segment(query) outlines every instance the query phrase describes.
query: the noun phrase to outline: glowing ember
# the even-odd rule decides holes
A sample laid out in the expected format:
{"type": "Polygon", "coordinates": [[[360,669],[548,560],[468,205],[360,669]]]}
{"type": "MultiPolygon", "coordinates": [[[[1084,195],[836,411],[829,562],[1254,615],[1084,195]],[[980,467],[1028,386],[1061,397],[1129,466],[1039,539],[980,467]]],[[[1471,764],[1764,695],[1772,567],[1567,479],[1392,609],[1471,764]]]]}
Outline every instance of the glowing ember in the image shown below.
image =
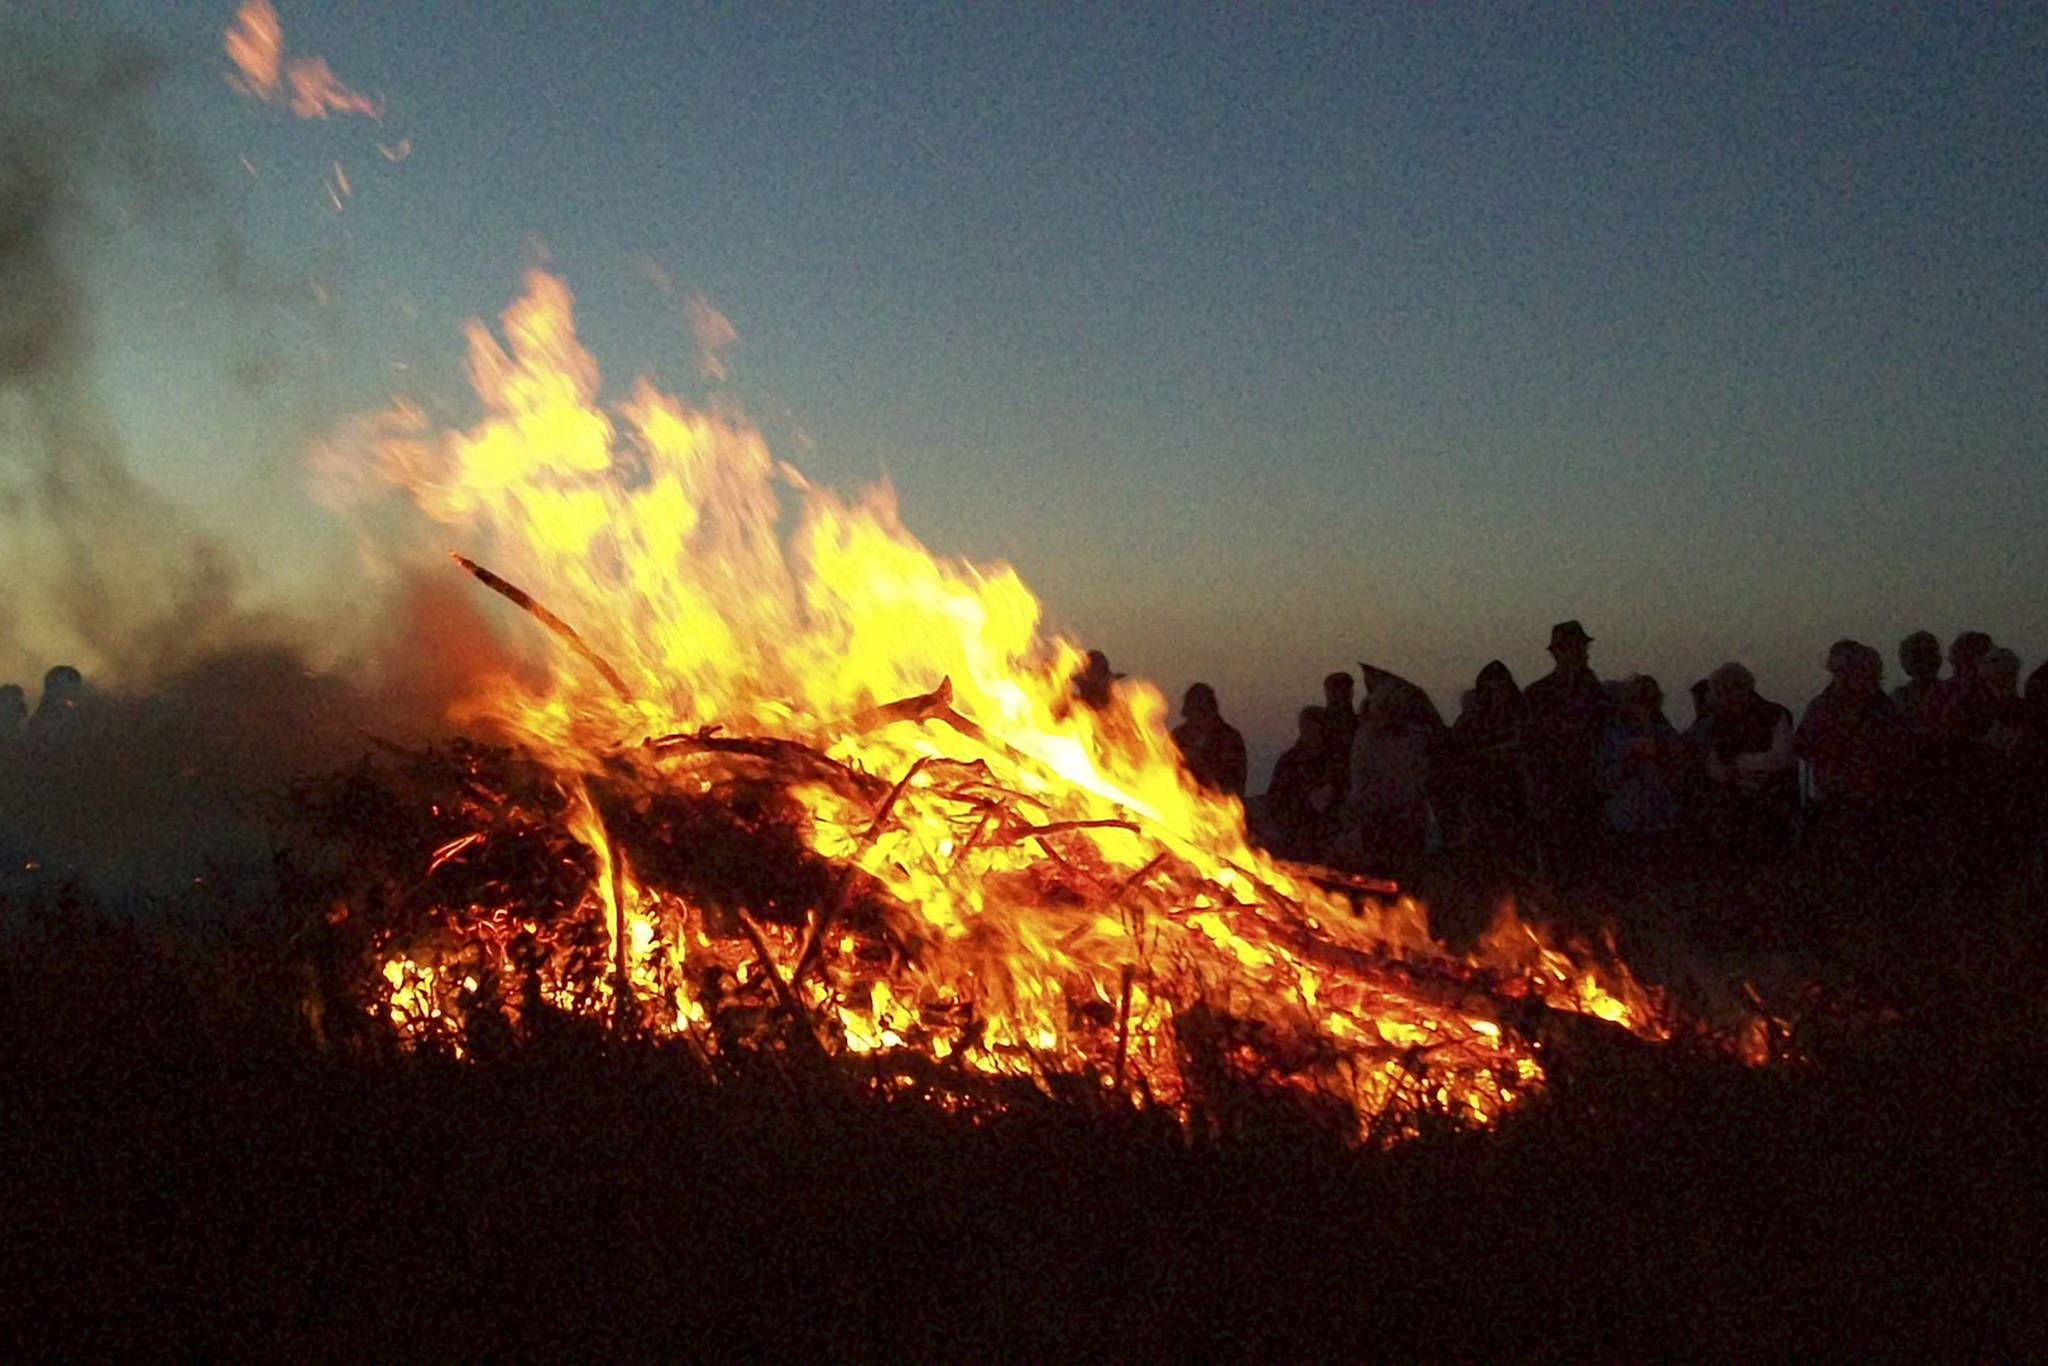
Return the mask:
{"type": "Polygon", "coordinates": [[[381,117],[378,102],[352,90],[337,79],[323,57],[285,58],[282,26],[270,0],[244,0],[224,38],[224,49],[237,70],[229,80],[236,90],[270,104],[285,104],[296,117],[325,119],[331,113],[381,117]]]}
{"type": "Polygon", "coordinates": [[[512,773],[481,764],[417,861],[433,930],[386,945],[384,1009],[409,1032],[460,1046],[483,1013],[513,1025],[540,1007],[603,1012],[640,1029],[687,1036],[708,1055],[761,1038],[870,1062],[879,1083],[928,1075],[1081,1076],[1173,1106],[1201,1099],[1204,1068],[1333,1100],[1362,1120],[1426,1104],[1487,1120],[1542,1080],[1528,1040],[1499,1012],[1520,997],[1656,1034],[1660,1009],[1622,971],[1588,972],[1507,915],[1469,961],[1436,946],[1412,900],[1358,905],[1309,870],[1279,864],[1247,845],[1240,806],[1195,787],[1179,769],[1157,690],[1131,681],[1099,712],[1072,696],[1078,649],[1039,633],[1039,606],[1013,572],[933,558],[902,528],[886,487],[848,503],[777,463],[752,429],[683,406],[642,381],[622,404],[600,408],[598,367],[575,341],[568,290],[539,273],[503,319],[503,344],[480,323],[469,328],[469,370],[486,415],[471,431],[436,436],[409,406],[386,414],[373,469],[451,531],[478,574],[531,606],[558,637],[531,678],[482,678],[457,719],[492,726],[544,775],[545,801],[520,798],[512,773]],[[474,869],[536,839],[568,886],[555,910],[474,869]],[[778,525],[785,490],[803,509],[792,531],[778,525]]]}

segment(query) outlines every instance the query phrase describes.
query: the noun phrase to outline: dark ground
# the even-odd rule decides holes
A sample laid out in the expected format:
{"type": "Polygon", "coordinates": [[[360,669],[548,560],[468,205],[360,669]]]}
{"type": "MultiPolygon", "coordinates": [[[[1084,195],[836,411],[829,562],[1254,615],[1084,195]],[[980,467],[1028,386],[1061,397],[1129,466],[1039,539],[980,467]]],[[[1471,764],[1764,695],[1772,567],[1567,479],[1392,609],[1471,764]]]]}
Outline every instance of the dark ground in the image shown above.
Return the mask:
{"type": "MultiPolygon", "coordinates": [[[[2048,1112],[2048,1024],[2028,876],[1982,869],[1944,892],[1893,887],[1901,918],[1878,923],[1876,889],[1847,904],[1816,870],[1793,864],[1733,883],[1673,866],[1612,868],[1574,891],[1623,910],[1623,947],[1707,979],[1753,960],[1782,1001],[1799,1062],[1751,1070],[1698,1045],[1643,1046],[1590,1029],[1552,1042],[1549,1091],[1490,1132],[1432,1131],[1389,1152],[1354,1151],[1297,1108],[1245,1104],[1192,1137],[1160,1117],[1040,1098],[976,1126],[761,1063],[711,1084],[682,1056],[574,1030],[486,1066],[311,1046],[289,927],[225,914],[181,922],[108,918],[81,906],[9,907],[0,978],[0,1355],[368,1358],[1187,1359],[1920,1357],[2011,1360],[2043,1351],[2041,1117],[2048,1112]],[[1776,887],[1776,927],[1750,920],[1776,887]],[[1947,941],[1955,953],[1901,960],[1947,941]]],[[[1449,866],[1434,869],[1446,919],[1477,915],[1486,889],[1449,866]]]]}

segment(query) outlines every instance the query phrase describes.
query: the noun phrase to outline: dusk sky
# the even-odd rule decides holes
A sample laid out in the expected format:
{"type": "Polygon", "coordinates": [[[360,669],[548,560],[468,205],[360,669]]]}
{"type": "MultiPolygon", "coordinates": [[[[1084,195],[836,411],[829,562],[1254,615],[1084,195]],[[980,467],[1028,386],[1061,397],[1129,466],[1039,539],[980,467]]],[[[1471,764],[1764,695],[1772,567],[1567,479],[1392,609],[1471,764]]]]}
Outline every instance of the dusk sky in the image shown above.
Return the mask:
{"type": "Polygon", "coordinates": [[[1750,663],[1767,695],[1798,709],[1825,681],[1820,661],[1838,635],[1892,649],[1906,631],[1985,629],[2035,667],[2048,642],[2048,6],[1756,9],[1007,7],[374,4],[278,2],[288,53],[323,56],[341,81],[381,99],[383,116],[301,120],[232,91],[221,42],[233,5],[0,3],[0,31],[66,61],[113,36],[140,40],[163,64],[146,107],[179,190],[100,230],[76,257],[95,305],[93,377],[139,472],[285,576],[325,525],[295,473],[305,440],[404,391],[462,416],[462,321],[497,314],[543,261],[575,291],[583,337],[619,394],[638,373],[740,406],[811,479],[850,490],[889,476],[909,527],[936,553],[1015,564],[1058,628],[1169,692],[1206,678],[1266,766],[1326,671],[1366,659],[1422,681],[1446,708],[1495,655],[1525,684],[1544,671],[1550,622],[1583,619],[1602,674],[1656,673],[1683,725],[1686,686],[1726,658],[1750,663]],[[738,333],[715,391],[698,378],[685,303],[698,296],[738,333]]]}

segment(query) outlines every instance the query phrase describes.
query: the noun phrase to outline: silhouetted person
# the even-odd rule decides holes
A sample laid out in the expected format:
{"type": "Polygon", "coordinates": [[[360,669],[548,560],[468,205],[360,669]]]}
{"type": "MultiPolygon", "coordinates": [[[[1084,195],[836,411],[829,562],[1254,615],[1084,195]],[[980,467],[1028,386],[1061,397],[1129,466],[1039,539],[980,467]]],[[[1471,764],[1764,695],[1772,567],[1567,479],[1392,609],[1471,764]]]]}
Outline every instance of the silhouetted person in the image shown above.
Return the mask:
{"type": "Polygon", "coordinates": [[[44,676],[42,692],[35,712],[26,720],[25,733],[30,741],[37,744],[47,744],[62,733],[72,722],[85,697],[82,675],[74,666],[58,665],[49,669],[44,676]]]}
{"type": "Polygon", "coordinates": [[[1367,670],[1368,691],[1350,761],[1350,782],[1340,839],[1352,845],[1353,856],[1365,871],[1404,875],[1427,850],[1431,758],[1446,730],[1427,694],[1405,680],[1382,671],[1367,670]]]}
{"type": "Polygon", "coordinates": [[[1959,633],[1951,643],[1947,654],[1952,676],[1957,678],[1971,676],[1977,665],[1994,649],[1994,641],[1988,633],[1973,630],[1959,633]]]}
{"type": "MultiPolygon", "coordinates": [[[[1985,817],[1985,789],[1979,773],[1987,752],[1983,741],[1993,719],[1994,692],[1985,676],[1984,663],[1994,646],[1990,636],[1977,630],[1956,635],[1948,651],[1950,670],[1930,700],[1920,764],[1928,824],[1937,854],[1956,855],[1950,836],[1962,825],[1979,825],[1985,817]]],[[[1950,871],[1955,871],[1955,858],[1947,857],[1950,871]]]]}
{"type": "Polygon", "coordinates": [[[24,690],[17,684],[0,685],[0,861],[11,863],[13,858],[11,831],[14,803],[19,794],[18,772],[24,757],[25,738],[23,726],[28,710],[24,690]]]}
{"type": "Polygon", "coordinates": [[[1324,703],[1321,709],[1324,717],[1323,734],[1340,770],[1348,770],[1349,753],[1355,739],[1360,717],[1354,698],[1354,678],[1347,670],[1329,673],[1323,681],[1324,703]]]}
{"type": "Polygon", "coordinates": [[[1984,789],[1992,812],[2010,823],[2011,812],[2027,799],[2024,766],[2029,759],[2034,737],[2031,712],[2019,691],[2020,660],[2014,651],[1996,646],[1984,655],[1976,667],[1984,693],[1984,724],[1976,739],[1984,789]]]}
{"type": "Polygon", "coordinates": [[[1702,677],[1689,686],[1688,693],[1693,705],[1693,718],[1682,734],[1690,739],[1696,732],[1704,736],[1705,724],[1711,704],[1711,681],[1702,677]]]}
{"type": "Polygon", "coordinates": [[[2043,662],[2028,676],[2022,695],[2030,732],[2030,743],[2027,750],[2027,770],[2029,774],[2029,806],[2036,831],[2036,851],[2034,857],[2034,874],[2037,893],[2048,893],[2048,662],[2043,662]]]}
{"type": "Polygon", "coordinates": [[[1825,662],[1832,681],[1808,705],[1794,733],[1794,755],[1810,764],[1816,808],[1844,807],[1868,811],[1901,785],[1901,730],[1898,704],[1882,688],[1882,657],[1875,649],[1846,638],[1832,646],[1825,662]]]}
{"type": "Polygon", "coordinates": [[[1794,753],[1811,767],[1813,799],[1808,824],[1811,864],[1833,889],[1830,905],[1854,894],[1857,880],[1893,863],[1904,826],[1895,817],[1896,799],[1907,789],[1910,748],[1897,703],[1882,689],[1883,658],[1877,650],[1848,639],[1833,645],[1825,662],[1832,682],[1808,704],[1794,734],[1794,753]]]}
{"type": "Polygon", "coordinates": [[[2028,676],[2023,692],[2023,698],[2038,715],[2048,710],[2048,661],[2044,661],[2028,676]]]}
{"type": "Polygon", "coordinates": [[[1693,706],[1693,718],[1679,736],[1685,745],[1682,794],[1688,813],[1688,819],[1696,831],[1701,827],[1698,810],[1707,786],[1707,760],[1711,746],[1711,681],[1705,677],[1692,682],[1688,690],[1693,706]]]}
{"type": "Polygon", "coordinates": [[[1677,831],[1683,823],[1686,744],[1664,714],[1662,689],[1654,677],[1636,674],[1620,685],[1617,708],[1603,738],[1600,776],[1603,793],[1603,818],[1606,830],[1633,844],[1657,842],[1677,831]]]}
{"type": "Polygon", "coordinates": [[[1948,654],[1950,673],[1941,682],[1933,697],[1933,723],[1948,762],[1953,763],[1958,756],[1957,743],[1977,736],[1987,722],[1990,696],[1982,671],[1982,662],[1995,646],[1991,637],[1980,630],[1960,633],[1951,643],[1948,654]]]}
{"type": "Polygon", "coordinates": [[[1182,700],[1182,722],[1170,732],[1182,754],[1184,766],[1199,785],[1214,791],[1243,798],[1247,775],[1246,745],[1240,732],[1222,718],[1214,689],[1206,683],[1198,682],[1188,688],[1182,700]]]}
{"type": "Polygon", "coordinates": [[[1740,663],[1727,662],[1709,677],[1712,685],[1707,764],[1709,784],[1705,800],[1710,829],[1722,850],[1747,863],[1784,853],[1792,841],[1798,812],[1797,761],[1792,748],[1794,727],[1789,710],[1758,695],[1752,673],[1740,663]]]}
{"type": "Polygon", "coordinates": [[[1598,836],[1601,798],[1597,781],[1597,760],[1613,705],[1588,663],[1591,638],[1576,619],[1553,625],[1548,650],[1556,664],[1551,673],[1531,684],[1525,692],[1528,720],[1525,742],[1532,812],[1542,835],[1548,872],[1565,872],[1583,863],[1598,836]]]}
{"type": "Polygon", "coordinates": [[[1091,649],[1087,653],[1083,666],[1072,678],[1072,691],[1075,698],[1092,709],[1100,711],[1108,706],[1113,694],[1114,683],[1125,675],[1112,671],[1107,655],[1101,649],[1091,649]]]}
{"type": "Polygon", "coordinates": [[[1446,793],[1448,810],[1439,813],[1448,827],[1447,838],[1459,848],[1511,858],[1526,837],[1527,805],[1524,783],[1523,733],[1527,719],[1524,698],[1507,665],[1494,659],[1481,668],[1456,721],[1451,725],[1440,789],[1446,793]]]}
{"type": "Polygon", "coordinates": [[[1325,733],[1328,720],[1325,707],[1311,706],[1299,710],[1297,740],[1276,762],[1264,801],[1268,846],[1282,857],[1317,862],[1325,858],[1337,813],[1348,784],[1348,754],[1338,759],[1325,733]]]}
{"type": "Polygon", "coordinates": [[[1929,705],[1938,691],[1942,654],[1938,640],[1930,631],[1914,631],[1900,641],[1898,648],[1898,661],[1907,678],[1891,695],[1901,721],[1911,728],[1926,724],[1929,705]]]}

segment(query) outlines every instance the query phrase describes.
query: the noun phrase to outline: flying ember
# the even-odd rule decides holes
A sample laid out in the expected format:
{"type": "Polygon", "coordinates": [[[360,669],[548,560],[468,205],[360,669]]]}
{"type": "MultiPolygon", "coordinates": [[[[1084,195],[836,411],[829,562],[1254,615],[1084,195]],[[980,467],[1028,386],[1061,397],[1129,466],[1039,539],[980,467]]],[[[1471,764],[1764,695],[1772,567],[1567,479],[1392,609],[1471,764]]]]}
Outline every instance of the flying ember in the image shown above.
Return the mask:
{"type": "Polygon", "coordinates": [[[861,1063],[876,1084],[961,1097],[1002,1078],[1043,1086],[1077,1078],[1138,1103],[1188,1107],[1221,1075],[1347,1109],[1361,1125],[1426,1107],[1489,1120],[1543,1080],[1532,1043],[1517,1022],[1540,1008],[1591,1014],[1654,1038],[1664,1030],[1661,1003],[1619,968],[1581,967],[1507,915],[1469,958],[1431,941],[1423,908],[1386,887],[1277,861],[1248,843],[1238,802],[1199,789],[1182,771],[1155,688],[1127,680],[1099,707],[1073,690],[1082,651],[1041,631],[1039,605],[1014,573],[933,557],[903,527],[886,486],[849,501],[806,482],[743,423],[688,408],[644,381],[608,405],[559,280],[535,273],[498,334],[471,324],[468,367],[484,416],[471,430],[437,434],[410,405],[387,412],[368,468],[442,526],[463,567],[529,612],[534,668],[477,679],[456,718],[500,743],[467,746],[415,789],[421,814],[407,911],[379,939],[383,1011],[408,1035],[462,1051],[561,1011],[596,1014],[634,1032],[676,1037],[705,1056],[766,1047],[861,1063]]]}

